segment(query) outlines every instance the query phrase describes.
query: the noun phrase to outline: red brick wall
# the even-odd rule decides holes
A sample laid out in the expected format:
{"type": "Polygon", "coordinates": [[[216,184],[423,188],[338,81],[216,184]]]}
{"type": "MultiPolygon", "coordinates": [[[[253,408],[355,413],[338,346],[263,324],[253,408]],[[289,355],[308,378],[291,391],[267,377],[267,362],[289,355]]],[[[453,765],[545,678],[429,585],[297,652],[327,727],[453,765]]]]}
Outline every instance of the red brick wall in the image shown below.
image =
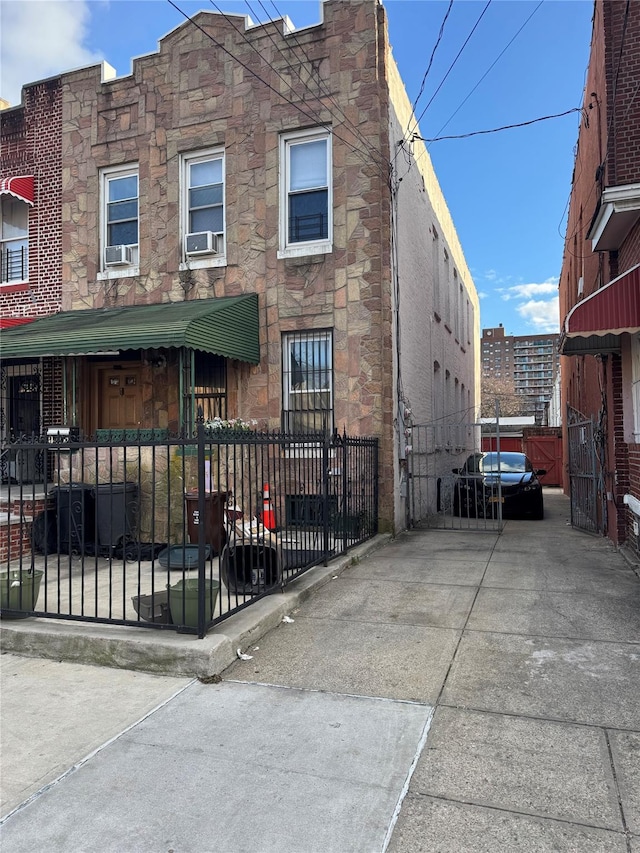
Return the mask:
{"type": "Polygon", "coordinates": [[[6,566],[8,562],[23,559],[31,555],[31,531],[32,521],[39,513],[44,511],[46,502],[42,497],[22,502],[18,499],[12,500],[10,504],[5,500],[0,505],[0,513],[11,514],[11,518],[0,518],[0,565],[6,566]]]}
{"type": "Polygon", "coordinates": [[[22,105],[0,112],[0,177],[5,178],[14,175],[34,175],[35,199],[29,214],[29,282],[22,285],[0,286],[0,316],[44,316],[59,310],[61,302],[61,275],[62,263],[61,228],[62,104],[60,78],[54,78],[24,88],[22,105]]]}
{"type": "Polygon", "coordinates": [[[629,463],[628,446],[624,439],[624,431],[622,397],[622,370],[620,357],[616,355],[611,355],[611,378],[613,411],[610,419],[612,423],[614,442],[614,460],[615,476],[612,480],[612,490],[614,502],[609,504],[611,538],[621,544],[627,537],[626,520],[626,508],[623,503],[623,495],[629,491],[629,463]]]}
{"type": "MultiPolygon", "coordinates": [[[[617,252],[594,253],[587,233],[603,190],[610,186],[640,182],[640,101],[636,98],[640,84],[640,3],[596,0],[590,60],[585,89],[584,113],[580,126],[560,284],[560,322],[576,303],[640,261],[640,225],[636,225],[617,252]],[[583,297],[578,296],[578,281],[583,277],[583,297]]],[[[637,455],[624,440],[622,366],[620,355],[598,357],[587,355],[562,358],[562,405],[569,404],[587,416],[595,417],[603,428],[606,440],[606,458],[603,462],[604,489],[611,498],[608,502],[608,535],[615,542],[623,542],[631,534],[631,517],[622,501],[625,493],[639,494],[637,455]]],[[[565,464],[563,487],[568,491],[568,472],[565,464]]],[[[567,434],[563,436],[565,461],[567,457],[567,434]]]]}
{"type": "Polygon", "coordinates": [[[637,3],[608,2],[603,4],[603,15],[605,36],[610,47],[606,56],[607,110],[609,117],[608,125],[610,142],[606,166],[606,185],[623,185],[637,182],[640,175],[640,105],[637,99],[638,86],[640,82],[640,10],[637,3]]]}

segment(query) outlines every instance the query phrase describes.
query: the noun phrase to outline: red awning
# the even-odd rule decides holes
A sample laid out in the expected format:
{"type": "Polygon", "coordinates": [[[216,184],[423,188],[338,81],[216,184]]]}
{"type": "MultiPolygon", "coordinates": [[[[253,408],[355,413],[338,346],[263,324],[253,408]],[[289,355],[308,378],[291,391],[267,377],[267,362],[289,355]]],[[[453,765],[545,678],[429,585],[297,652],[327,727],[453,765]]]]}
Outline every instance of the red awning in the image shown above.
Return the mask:
{"type": "Polygon", "coordinates": [[[592,354],[617,351],[620,346],[619,336],[624,333],[634,334],[640,331],[640,265],[637,265],[575,305],[565,319],[560,348],[560,352],[565,355],[580,354],[592,354]]]}
{"type": "Polygon", "coordinates": [[[26,324],[33,322],[35,318],[31,317],[0,317],[0,329],[7,329],[26,324]]]}
{"type": "Polygon", "coordinates": [[[0,179],[0,194],[9,194],[31,205],[34,203],[34,180],[33,176],[18,176],[0,179]]]}

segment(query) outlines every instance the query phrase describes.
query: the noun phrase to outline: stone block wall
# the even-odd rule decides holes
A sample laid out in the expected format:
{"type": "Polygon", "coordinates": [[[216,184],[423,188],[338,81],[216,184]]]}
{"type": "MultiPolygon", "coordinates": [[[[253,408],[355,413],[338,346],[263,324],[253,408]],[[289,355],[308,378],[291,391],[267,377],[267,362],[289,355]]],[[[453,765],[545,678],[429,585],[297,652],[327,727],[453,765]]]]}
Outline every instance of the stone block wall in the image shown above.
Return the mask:
{"type": "Polygon", "coordinates": [[[65,310],[195,299],[256,292],[260,300],[262,361],[258,367],[237,366],[237,387],[228,389],[238,408],[228,414],[256,419],[273,429],[280,425],[282,402],[282,333],[325,328],[333,330],[335,425],[354,435],[392,436],[390,265],[387,105],[381,40],[386,37],[382,14],[374,0],[330,0],[322,5],[324,20],[320,25],[289,33],[282,21],[246,28],[244,18],[203,12],[162,39],[158,53],[134,60],[132,76],[104,83],[98,66],[69,73],[63,81],[62,243],[65,310]],[[331,253],[279,258],[281,133],[311,127],[332,129],[334,227],[331,253]],[[212,148],[225,150],[226,265],[187,269],[180,259],[180,156],[212,148]],[[133,276],[100,272],[100,175],[103,168],[138,163],[140,206],[139,266],[133,276]]]}

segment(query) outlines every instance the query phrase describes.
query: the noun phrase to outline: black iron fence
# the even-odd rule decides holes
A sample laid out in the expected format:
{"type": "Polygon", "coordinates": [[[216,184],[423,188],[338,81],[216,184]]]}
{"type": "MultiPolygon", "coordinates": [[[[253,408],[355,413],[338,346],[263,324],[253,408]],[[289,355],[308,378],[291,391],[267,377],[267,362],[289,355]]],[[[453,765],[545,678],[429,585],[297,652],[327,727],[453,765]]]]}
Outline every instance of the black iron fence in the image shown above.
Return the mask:
{"type": "Polygon", "coordinates": [[[312,566],[326,561],[376,534],[378,513],[378,440],[336,434],[329,438],[208,429],[200,423],[195,437],[171,437],[161,430],[101,430],[94,440],[79,440],[72,431],[20,443],[20,450],[42,459],[32,470],[46,473],[29,481],[23,474],[29,467],[14,467],[2,486],[0,538],[0,607],[3,617],[24,615],[121,624],[192,633],[202,638],[209,627],[265,595],[279,589],[312,566]]]}

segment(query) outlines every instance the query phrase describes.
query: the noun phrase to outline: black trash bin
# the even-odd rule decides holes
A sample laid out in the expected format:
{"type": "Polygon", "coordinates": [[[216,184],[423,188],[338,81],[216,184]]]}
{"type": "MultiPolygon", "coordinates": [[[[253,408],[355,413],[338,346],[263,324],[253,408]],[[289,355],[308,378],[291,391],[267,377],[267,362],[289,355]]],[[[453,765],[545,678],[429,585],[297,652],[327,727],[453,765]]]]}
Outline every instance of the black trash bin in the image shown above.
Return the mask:
{"type": "Polygon", "coordinates": [[[114,547],[124,542],[137,539],[138,499],[138,487],[136,483],[120,482],[115,483],[100,484],[93,487],[92,492],[96,506],[97,529],[96,534],[97,544],[102,547],[114,547]]]}
{"type": "Polygon", "coordinates": [[[95,545],[95,505],[91,485],[82,483],[69,483],[57,487],[52,490],[56,503],[57,533],[57,547],[58,553],[83,553],[95,545]]]}
{"type": "Polygon", "coordinates": [[[241,594],[257,594],[278,584],[280,580],[280,570],[276,548],[262,544],[240,544],[225,547],[222,554],[220,570],[222,579],[230,591],[241,594]]]}

